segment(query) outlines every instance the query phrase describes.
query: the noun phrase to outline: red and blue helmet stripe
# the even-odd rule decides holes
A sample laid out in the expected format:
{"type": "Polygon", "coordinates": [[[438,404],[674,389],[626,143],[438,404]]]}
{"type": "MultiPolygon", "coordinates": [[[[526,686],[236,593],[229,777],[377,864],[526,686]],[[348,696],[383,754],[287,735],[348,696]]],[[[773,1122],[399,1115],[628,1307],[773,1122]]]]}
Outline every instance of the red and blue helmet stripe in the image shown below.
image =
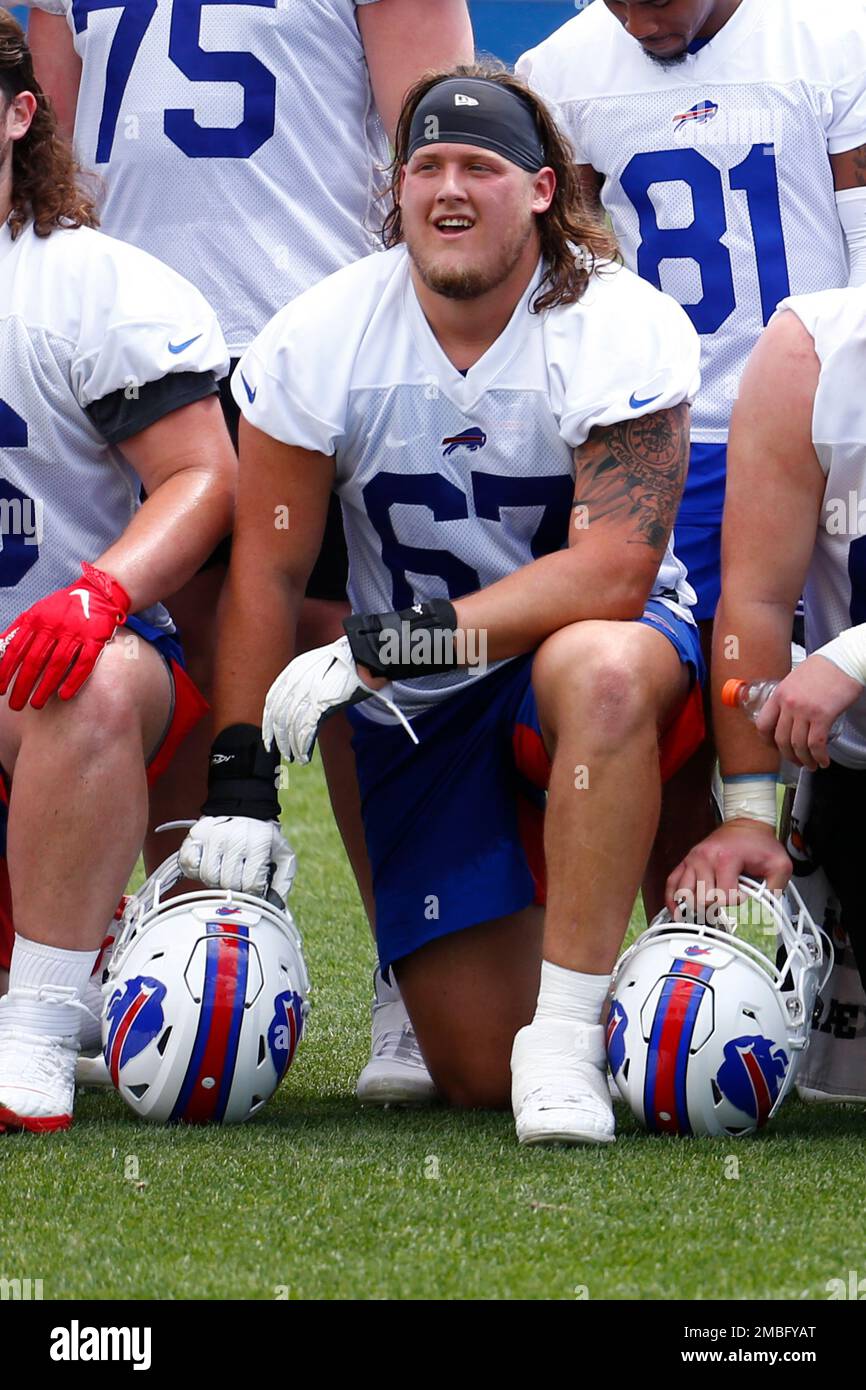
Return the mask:
{"type": "Polygon", "coordinates": [[[651,1132],[687,1135],[692,1133],[687,1106],[687,1073],[691,1045],[698,1014],[706,985],[714,973],[712,968],[693,961],[677,960],[663,986],[651,1027],[644,1084],[644,1122],[651,1132]]]}
{"type": "Polygon", "coordinates": [[[239,923],[210,921],[206,925],[207,937],[204,985],[196,1035],[189,1063],[170,1120],[194,1123],[220,1122],[225,1116],[236,1066],[249,968],[249,929],[239,923]]]}

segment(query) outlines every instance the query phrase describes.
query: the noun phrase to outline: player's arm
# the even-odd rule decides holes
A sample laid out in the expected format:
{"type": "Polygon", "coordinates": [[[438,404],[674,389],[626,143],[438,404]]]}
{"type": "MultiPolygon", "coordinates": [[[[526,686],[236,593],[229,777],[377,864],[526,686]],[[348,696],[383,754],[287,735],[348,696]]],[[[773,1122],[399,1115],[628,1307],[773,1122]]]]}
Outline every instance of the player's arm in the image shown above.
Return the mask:
{"type": "Polygon", "coordinates": [[[142,481],[148,496],[119,539],[94,562],[123,585],[130,599],[130,611],[140,611],[181,587],[194,574],[232,525],[237,464],[217,395],[213,395],[173,410],[118,445],[142,481]]]}
{"type": "Polygon", "coordinates": [[[848,248],[849,264],[849,285],[860,285],[866,282],[866,144],[850,150],[831,155],[830,162],[832,167],[838,212],[848,248]]]}
{"type": "Polygon", "coordinates": [[[28,27],[28,41],[32,56],[37,80],[53,104],[61,133],[71,141],[73,135],[81,72],[81,61],[75,50],[72,35],[64,16],[31,8],[28,27]]]}
{"type": "Polygon", "coordinates": [[[634,620],[642,615],[670,536],[686,478],[689,450],[689,408],[684,404],[657,413],[592,430],[585,443],[575,451],[576,480],[569,548],[537,559],[485,589],[457,600],[455,607],[460,628],[486,631],[488,661],[496,661],[534,650],[547,636],[572,623],[587,619],[634,620]]]}
{"type": "MultiPolygon", "coordinates": [[[[723,777],[747,780],[726,783],[726,823],[694,848],[668,879],[667,900],[672,909],[677,891],[696,892],[698,884],[730,894],[744,870],[781,888],[790,873],[790,863],[775,835],[775,781],[780,752],[741,711],[722,706],[719,694],[726,679],[784,678],[790,670],[790,639],[792,618],[814,547],[824,481],[812,442],[811,420],[819,367],[811,338],[797,316],[789,312],[776,319],[762,336],[744,373],[733,414],[729,443],[722,548],[722,594],[714,626],[712,681],[715,733],[723,777]]],[[[762,715],[760,728],[773,727],[779,706],[778,690],[762,715]]]]}
{"type": "Polygon", "coordinates": [[[397,122],[406,92],[425,72],[449,69],[460,64],[471,63],[474,57],[474,41],[466,0],[378,0],[374,3],[358,5],[356,13],[366,56],[376,106],[390,139],[394,138],[397,122]]]}
{"type": "Polygon", "coordinates": [[[261,726],[264,701],[270,684],[294,654],[298,619],[308,579],[321,548],[334,476],[334,458],[284,444],[241,418],[239,441],[240,461],[235,529],[218,635],[214,709],[214,730],[240,723],[261,726]]]}
{"type": "Polygon", "coordinates": [[[321,546],[334,474],[334,460],[329,456],[286,445],[242,419],[240,423],[238,501],[231,559],[220,615],[217,647],[213,725],[216,735],[210,755],[207,801],[179,852],[184,873],[211,886],[264,895],[269,884],[285,900],[295,876],[295,856],[279,829],[279,752],[263,748],[261,731],[266,691],[294,650],[298,618],[307,582],[321,546]]]}

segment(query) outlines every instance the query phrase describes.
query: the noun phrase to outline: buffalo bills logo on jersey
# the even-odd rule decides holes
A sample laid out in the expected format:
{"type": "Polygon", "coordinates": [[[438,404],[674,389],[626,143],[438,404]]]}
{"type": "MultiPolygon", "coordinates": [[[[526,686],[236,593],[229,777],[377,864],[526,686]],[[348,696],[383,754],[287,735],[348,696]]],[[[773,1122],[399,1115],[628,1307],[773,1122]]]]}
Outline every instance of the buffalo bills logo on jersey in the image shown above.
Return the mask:
{"type": "Polygon", "coordinates": [[[707,948],[696,945],[688,946],[684,953],[686,956],[693,957],[709,954],[712,948],[707,948]]]}
{"type": "Polygon", "coordinates": [[[220,916],[225,916],[234,915],[243,910],[239,907],[231,905],[227,905],[217,909],[215,915],[220,916]]]}
{"type": "Polygon", "coordinates": [[[763,1036],[744,1036],[731,1041],[724,1046],[725,1059],[716,1077],[716,1084],[724,1097],[732,1104],[755,1120],[760,1128],[766,1123],[777,1099],[789,1065],[789,1060],[785,1051],[763,1036]]]}
{"type": "Polygon", "coordinates": [[[104,1056],[115,1087],[119,1084],[120,1069],[130,1060],[141,1053],[162,1031],[164,1024],[163,1001],[166,995],[166,986],[154,978],[138,976],[125,981],[122,989],[118,988],[111,998],[106,1013],[109,1024],[109,1033],[104,1049],[104,1056]]]}
{"type": "Polygon", "coordinates": [[[686,112],[678,114],[673,118],[675,131],[679,131],[684,125],[693,124],[704,124],[711,120],[718,114],[719,108],[718,104],[711,101],[706,100],[697,104],[686,112]]]}
{"type": "Polygon", "coordinates": [[[626,1054],[625,1036],[628,1025],[627,1015],[621,1003],[617,1000],[612,1004],[608,1018],[606,1030],[606,1038],[607,1052],[610,1068],[615,1077],[625,1062],[626,1054]]]}
{"type": "Polygon", "coordinates": [[[281,993],[275,998],[275,1013],[268,1030],[268,1042],[274,1067],[279,1079],[283,1076],[290,1066],[303,1031],[303,1009],[301,997],[294,991],[288,990],[281,993]]]}
{"type": "Polygon", "coordinates": [[[483,448],[488,440],[486,435],[479,427],[472,427],[455,436],[447,437],[442,440],[444,448],[443,457],[450,455],[461,447],[465,447],[471,452],[475,452],[483,448]]]}

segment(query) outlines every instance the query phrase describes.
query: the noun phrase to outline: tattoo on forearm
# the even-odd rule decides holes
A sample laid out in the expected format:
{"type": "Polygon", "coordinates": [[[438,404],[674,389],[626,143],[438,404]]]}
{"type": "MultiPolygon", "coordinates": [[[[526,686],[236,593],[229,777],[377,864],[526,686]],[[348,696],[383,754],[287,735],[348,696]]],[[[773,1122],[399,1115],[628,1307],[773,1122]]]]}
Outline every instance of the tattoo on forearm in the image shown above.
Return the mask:
{"type": "Polygon", "coordinates": [[[576,454],[577,481],[574,505],[587,518],[589,527],[602,520],[631,521],[628,543],[640,543],[662,552],[672,529],[687,471],[689,448],[689,408],[683,405],[594,431],[576,454]]]}

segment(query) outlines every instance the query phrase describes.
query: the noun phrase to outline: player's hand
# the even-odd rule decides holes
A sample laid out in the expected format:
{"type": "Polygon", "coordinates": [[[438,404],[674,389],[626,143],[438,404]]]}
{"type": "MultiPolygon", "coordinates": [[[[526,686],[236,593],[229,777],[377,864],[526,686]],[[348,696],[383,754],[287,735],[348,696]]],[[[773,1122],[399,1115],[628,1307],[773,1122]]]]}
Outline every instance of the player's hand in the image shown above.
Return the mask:
{"type": "Polygon", "coordinates": [[[81,688],[93,670],[104,647],[128,616],[131,601],[122,586],[109,575],[83,561],[82,578],[40,600],[14,621],[0,637],[0,694],[4,694],[18,672],[9,700],[10,708],[20,712],[29,701],[34,708],[41,709],[55,692],[64,700],[71,699],[81,688]]]}
{"type": "Polygon", "coordinates": [[[717,908],[735,904],[739,900],[738,879],[743,875],[766,881],[770,889],[783,889],[792,873],[791,861],[771,827],[755,820],[741,818],[732,820],[718,828],[693,848],[671,873],[666,884],[666,905],[672,914],[683,910],[691,920],[694,914],[705,916],[709,925],[715,925],[705,907],[717,908]]]}
{"type": "Polygon", "coordinates": [[[291,889],[297,866],[296,857],[276,821],[266,821],[240,816],[202,816],[191,828],[179,851],[179,865],[187,877],[199,880],[208,887],[247,893],[264,898],[269,886],[285,901],[291,889]]]}
{"type": "Polygon", "coordinates": [[[302,765],[309,762],[320,723],[327,717],[348,706],[370,698],[379,699],[403,723],[413,740],[418,741],[405,719],[390,697],[391,683],[366,671],[363,680],[352,655],[348,637],[343,637],[334,642],[296,657],[273,683],[265,700],[262,734],[265,748],[270,750],[274,739],[282,755],[302,765]]]}
{"type": "Polygon", "coordinates": [[[864,693],[864,686],[847,675],[832,662],[816,653],[802,662],[780,683],[758,716],[755,727],[767,741],[776,745],[783,757],[812,771],[829,765],[827,742],[833,722],[864,693]]]}

